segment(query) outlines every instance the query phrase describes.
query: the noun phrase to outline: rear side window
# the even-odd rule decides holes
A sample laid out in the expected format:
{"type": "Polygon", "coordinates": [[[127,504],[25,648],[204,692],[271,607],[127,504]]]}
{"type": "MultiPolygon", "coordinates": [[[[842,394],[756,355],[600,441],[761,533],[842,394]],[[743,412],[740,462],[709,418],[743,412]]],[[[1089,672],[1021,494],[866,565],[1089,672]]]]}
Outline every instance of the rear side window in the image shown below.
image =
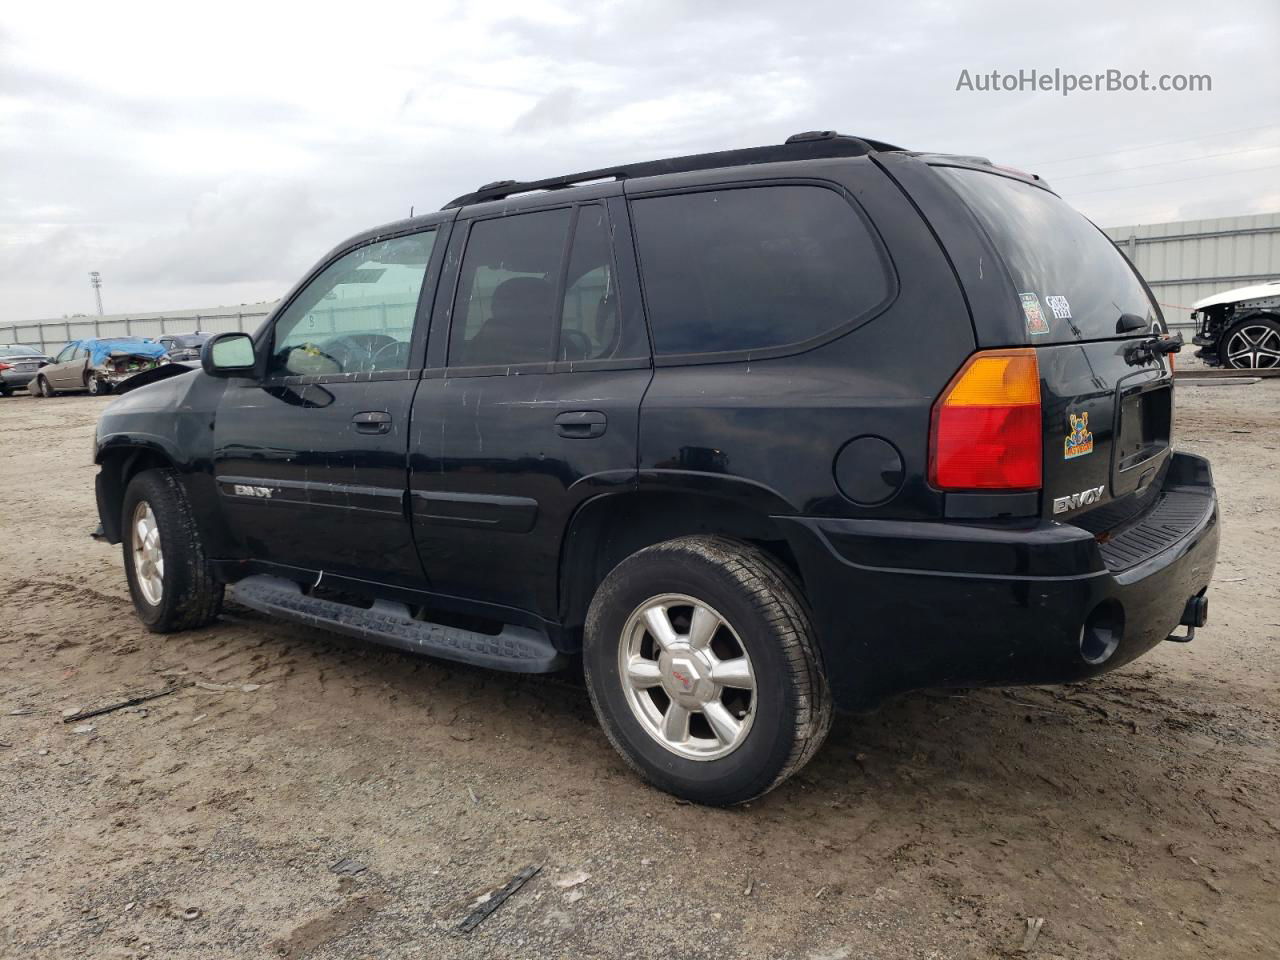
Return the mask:
{"type": "Polygon", "coordinates": [[[472,224],[462,265],[449,351],[449,364],[459,366],[511,364],[551,360],[555,342],[556,292],[572,211],[566,208],[479,221],[472,224]]]}
{"type": "Polygon", "coordinates": [[[631,207],[655,352],[663,356],[781,348],[827,334],[865,315],[886,301],[892,288],[885,263],[871,230],[849,203],[836,192],[821,187],[796,185],[740,188],[636,199],[631,207]]]}
{"type": "Polygon", "coordinates": [[[541,211],[478,221],[471,226],[461,267],[450,338],[449,361],[450,366],[496,366],[553,361],[585,361],[634,358],[648,353],[641,328],[624,329],[610,225],[604,204],[588,203],[578,207],[541,211]]]}
{"type": "Polygon", "coordinates": [[[1030,342],[1066,342],[1117,337],[1117,322],[1124,313],[1144,318],[1147,331],[1156,320],[1156,309],[1130,263],[1105,234],[1063,200],[1043,188],[989,172],[937,166],[936,171],[956,190],[981,224],[1010,273],[1021,308],[1030,342]]]}
{"type": "Polygon", "coordinates": [[[617,355],[621,334],[619,295],[608,221],[603,204],[589,204],[579,208],[565,281],[565,292],[561,310],[559,360],[587,360],[608,358],[617,355]]]}

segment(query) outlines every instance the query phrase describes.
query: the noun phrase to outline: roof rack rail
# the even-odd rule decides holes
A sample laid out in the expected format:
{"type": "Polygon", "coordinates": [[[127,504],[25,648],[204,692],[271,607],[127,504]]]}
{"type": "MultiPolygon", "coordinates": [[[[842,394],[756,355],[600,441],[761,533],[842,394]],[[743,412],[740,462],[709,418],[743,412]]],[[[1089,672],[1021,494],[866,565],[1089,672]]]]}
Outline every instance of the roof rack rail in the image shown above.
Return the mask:
{"type": "Polygon", "coordinates": [[[834,131],[809,131],[791,136],[782,144],[698,154],[605,168],[527,182],[504,180],[486,184],[475,191],[450,201],[443,209],[449,209],[535,191],[564,189],[592,181],[612,179],[619,180],[750,164],[838,157],[860,156],[879,151],[899,151],[903,148],[875,140],[840,134],[834,131]]]}

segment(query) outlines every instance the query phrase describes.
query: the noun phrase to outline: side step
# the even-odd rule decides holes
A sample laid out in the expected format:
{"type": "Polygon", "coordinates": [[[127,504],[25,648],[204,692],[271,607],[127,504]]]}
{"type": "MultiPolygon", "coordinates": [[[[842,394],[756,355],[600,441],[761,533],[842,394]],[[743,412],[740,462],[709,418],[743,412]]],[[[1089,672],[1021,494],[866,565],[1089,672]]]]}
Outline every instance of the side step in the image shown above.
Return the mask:
{"type": "Polygon", "coordinates": [[[378,599],[369,610],[304,594],[299,584],[286,579],[264,575],[254,575],[234,583],[230,588],[233,598],[241,604],[266,614],[413,652],[510,672],[533,673],[551,672],[562,668],[567,660],[539,630],[507,624],[499,634],[491,635],[414,619],[404,604],[378,599]]]}

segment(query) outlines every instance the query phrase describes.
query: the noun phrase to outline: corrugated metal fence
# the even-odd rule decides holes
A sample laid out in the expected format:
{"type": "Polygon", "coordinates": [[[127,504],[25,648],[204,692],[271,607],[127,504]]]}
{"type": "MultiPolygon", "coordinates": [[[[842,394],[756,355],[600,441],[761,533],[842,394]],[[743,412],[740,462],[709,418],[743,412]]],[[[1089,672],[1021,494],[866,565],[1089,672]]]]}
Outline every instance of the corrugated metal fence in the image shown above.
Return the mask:
{"type": "Polygon", "coordinates": [[[1172,328],[1189,331],[1191,306],[1199,299],[1234,288],[1280,279],[1280,213],[1107,228],[1105,232],[1123,249],[1147,281],[1172,328]]]}
{"type": "Polygon", "coordinates": [[[0,343],[16,343],[35,347],[51,357],[69,342],[80,339],[134,336],[156,338],[166,334],[180,334],[201,331],[215,333],[240,331],[253,332],[274,307],[274,302],[233,308],[93,317],[85,316],[20,324],[0,325],[0,343]]]}

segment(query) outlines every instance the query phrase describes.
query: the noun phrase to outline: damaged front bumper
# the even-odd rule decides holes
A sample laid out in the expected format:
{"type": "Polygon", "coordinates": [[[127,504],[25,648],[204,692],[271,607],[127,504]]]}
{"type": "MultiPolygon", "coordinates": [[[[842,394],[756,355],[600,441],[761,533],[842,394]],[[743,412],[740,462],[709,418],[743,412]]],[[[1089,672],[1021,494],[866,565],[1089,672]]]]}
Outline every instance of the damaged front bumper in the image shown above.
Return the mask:
{"type": "Polygon", "coordinates": [[[101,387],[112,390],[139,374],[148,372],[169,362],[167,358],[120,356],[113,355],[108,361],[92,370],[92,375],[101,387]]]}

